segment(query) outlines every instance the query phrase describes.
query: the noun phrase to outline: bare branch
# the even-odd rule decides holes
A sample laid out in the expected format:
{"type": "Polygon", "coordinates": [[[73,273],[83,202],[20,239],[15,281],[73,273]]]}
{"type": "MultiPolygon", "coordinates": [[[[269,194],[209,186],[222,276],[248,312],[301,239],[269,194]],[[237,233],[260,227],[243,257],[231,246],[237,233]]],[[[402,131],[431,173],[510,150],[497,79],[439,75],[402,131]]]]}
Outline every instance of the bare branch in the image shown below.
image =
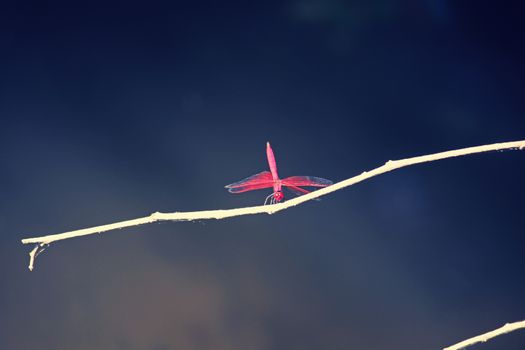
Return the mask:
{"type": "MultiPolygon", "coordinates": [[[[466,148],[399,160],[390,160],[383,165],[372,170],[315,191],[279,204],[231,209],[165,213],[156,212],[146,217],[83,229],[45,236],[21,239],[23,244],[36,243],[42,245],[49,244],[56,241],[119,229],[161,221],[184,221],[214,219],[223,219],[236,216],[259,214],[263,213],[272,214],[331,193],[373,177],[397,169],[412,165],[455,157],[491,151],[521,149],[525,148],[525,140],[520,141],[500,143],[466,148]]],[[[34,262],[34,255],[31,261],[30,270],[34,262]]]]}
{"type": "Polygon", "coordinates": [[[520,322],[508,323],[501,327],[497,329],[471,338],[463,341],[454,345],[445,348],[442,350],[458,350],[463,349],[467,347],[481,342],[485,342],[495,337],[520,329],[525,328],[525,321],[518,321],[520,322]]]}

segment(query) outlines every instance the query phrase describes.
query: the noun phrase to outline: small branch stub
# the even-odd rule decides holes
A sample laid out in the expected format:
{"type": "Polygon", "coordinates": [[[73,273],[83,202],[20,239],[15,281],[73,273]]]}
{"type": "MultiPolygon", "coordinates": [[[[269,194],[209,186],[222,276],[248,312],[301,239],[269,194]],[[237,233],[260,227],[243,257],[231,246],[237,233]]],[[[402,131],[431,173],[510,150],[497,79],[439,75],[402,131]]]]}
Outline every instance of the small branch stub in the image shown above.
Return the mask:
{"type": "Polygon", "coordinates": [[[49,245],[48,243],[40,243],[35,245],[34,249],[29,252],[29,256],[30,258],[28,268],[31,272],[34,268],[35,260],[49,245]]]}

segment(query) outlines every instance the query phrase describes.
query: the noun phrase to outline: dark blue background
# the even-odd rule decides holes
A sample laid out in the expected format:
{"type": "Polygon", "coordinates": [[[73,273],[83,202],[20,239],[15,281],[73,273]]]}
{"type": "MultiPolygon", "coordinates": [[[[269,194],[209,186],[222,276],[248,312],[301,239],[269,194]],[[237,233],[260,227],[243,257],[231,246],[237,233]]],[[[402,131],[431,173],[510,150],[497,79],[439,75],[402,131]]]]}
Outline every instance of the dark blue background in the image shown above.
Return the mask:
{"type": "MultiPolygon", "coordinates": [[[[230,208],[261,204],[268,191],[229,195],[222,186],[265,169],[265,141],[272,141],[281,175],[315,175],[339,181],[395,159],[482,144],[525,139],[525,64],[523,6],[507,1],[492,2],[440,0],[394,1],[290,0],[286,1],[88,2],[3,2],[0,11],[0,196],[0,349],[244,349],[437,349],[509,322],[525,319],[524,238],[525,152],[495,152],[405,168],[272,216],[256,216],[192,223],[161,223],[56,243],[38,259],[36,272],[26,271],[29,246],[20,245],[21,238],[61,232],[144,216],[155,211],[179,211],[230,208]]],[[[517,331],[475,349],[524,349],[525,335],[517,331]]]]}

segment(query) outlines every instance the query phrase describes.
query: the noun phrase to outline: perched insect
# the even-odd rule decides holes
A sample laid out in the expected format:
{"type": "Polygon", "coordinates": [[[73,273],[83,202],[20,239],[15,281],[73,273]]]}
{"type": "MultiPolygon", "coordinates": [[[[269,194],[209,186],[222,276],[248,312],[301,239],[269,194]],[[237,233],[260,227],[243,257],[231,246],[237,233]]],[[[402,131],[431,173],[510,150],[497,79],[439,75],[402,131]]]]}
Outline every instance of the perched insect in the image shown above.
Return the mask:
{"type": "Polygon", "coordinates": [[[264,204],[273,204],[281,202],[284,198],[282,190],[283,186],[299,196],[311,192],[301,187],[325,187],[333,184],[332,181],[318,177],[306,176],[293,176],[281,180],[278,175],[276,162],[274,154],[269,142],[267,142],[266,150],[268,163],[271,172],[266,171],[256,174],[237,182],[225,186],[230,193],[239,193],[268,188],[273,188],[273,193],[266,197],[264,204]]]}

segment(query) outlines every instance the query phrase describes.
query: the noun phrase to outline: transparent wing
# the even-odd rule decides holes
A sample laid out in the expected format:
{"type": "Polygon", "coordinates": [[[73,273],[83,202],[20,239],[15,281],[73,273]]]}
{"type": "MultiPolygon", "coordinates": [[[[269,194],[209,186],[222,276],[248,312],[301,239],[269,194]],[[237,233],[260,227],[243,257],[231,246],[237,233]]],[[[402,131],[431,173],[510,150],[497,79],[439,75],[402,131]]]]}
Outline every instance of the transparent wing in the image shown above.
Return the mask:
{"type": "Polygon", "coordinates": [[[224,187],[231,193],[240,193],[255,190],[273,187],[273,179],[271,173],[268,171],[264,171],[234,183],[230,184],[224,187]]]}
{"type": "Polygon", "coordinates": [[[296,195],[300,196],[306,194],[311,192],[302,188],[290,185],[284,185],[286,188],[296,195]]]}
{"type": "MultiPolygon", "coordinates": [[[[300,196],[312,192],[302,188],[290,185],[284,185],[287,190],[298,196],[300,196]]],[[[318,198],[314,198],[315,201],[319,201],[322,199],[318,198]]]]}
{"type": "Polygon", "coordinates": [[[294,186],[297,187],[301,186],[312,187],[326,187],[332,185],[333,183],[332,181],[322,178],[310,176],[292,176],[282,180],[282,185],[290,187],[294,186]]]}

